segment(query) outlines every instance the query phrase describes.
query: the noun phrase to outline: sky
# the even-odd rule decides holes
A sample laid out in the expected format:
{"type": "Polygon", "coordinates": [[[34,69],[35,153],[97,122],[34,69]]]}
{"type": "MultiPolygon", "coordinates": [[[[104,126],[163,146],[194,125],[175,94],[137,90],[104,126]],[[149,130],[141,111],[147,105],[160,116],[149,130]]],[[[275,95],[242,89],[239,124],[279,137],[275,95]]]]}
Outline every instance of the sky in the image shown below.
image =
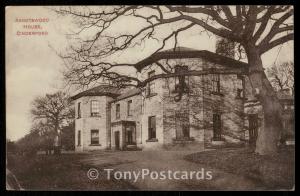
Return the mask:
{"type": "MultiPolygon", "coordinates": [[[[65,35],[73,29],[73,25],[70,18],[58,17],[54,12],[43,6],[17,6],[11,7],[6,7],[5,31],[6,79],[6,134],[8,139],[12,140],[16,140],[22,137],[29,132],[32,122],[30,114],[30,110],[31,104],[35,97],[39,96],[43,96],[47,93],[52,93],[62,88],[61,76],[61,72],[64,67],[63,63],[56,53],[56,51],[62,51],[69,43],[65,35]],[[47,32],[47,35],[17,35],[26,30],[24,26],[30,23],[19,22],[15,19],[25,19],[27,18],[43,18],[48,20],[38,23],[40,27],[39,31],[47,32]]],[[[191,29],[191,30],[180,34],[178,46],[194,48],[194,49],[214,51],[214,39],[203,32],[200,37],[197,29],[191,29]]],[[[293,47],[293,42],[289,42],[281,46],[273,49],[262,56],[264,65],[272,65],[275,61],[278,63],[286,61],[293,61],[294,57],[293,47]]],[[[148,56],[157,47],[157,43],[151,41],[144,49],[132,50],[126,54],[128,61],[136,61],[148,56]]],[[[117,26],[120,31],[138,27],[134,24],[123,21],[117,26]]]]}

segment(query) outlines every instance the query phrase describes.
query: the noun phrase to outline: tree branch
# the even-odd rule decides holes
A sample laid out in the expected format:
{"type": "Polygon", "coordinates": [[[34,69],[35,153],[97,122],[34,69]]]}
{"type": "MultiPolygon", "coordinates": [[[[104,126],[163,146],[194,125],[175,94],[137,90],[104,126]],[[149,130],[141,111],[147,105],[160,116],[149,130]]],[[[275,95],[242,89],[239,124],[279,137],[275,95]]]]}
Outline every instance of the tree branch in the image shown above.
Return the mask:
{"type": "Polygon", "coordinates": [[[286,29],[282,28],[280,28],[280,25],[290,17],[293,15],[293,9],[289,10],[287,13],[283,14],[279,19],[278,18],[271,28],[269,32],[261,42],[259,45],[265,45],[277,34],[281,32],[289,30],[289,29],[291,30],[294,28],[290,29],[290,28],[294,26],[291,26],[286,29]]]}
{"type": "Polygon", "coordinates": [[[290,33],[290,34],[283,36],[267,44],[260,46],[259,47],[260,54],[262,54],[279,45],[294,39],[294,33],[290,33]]]}

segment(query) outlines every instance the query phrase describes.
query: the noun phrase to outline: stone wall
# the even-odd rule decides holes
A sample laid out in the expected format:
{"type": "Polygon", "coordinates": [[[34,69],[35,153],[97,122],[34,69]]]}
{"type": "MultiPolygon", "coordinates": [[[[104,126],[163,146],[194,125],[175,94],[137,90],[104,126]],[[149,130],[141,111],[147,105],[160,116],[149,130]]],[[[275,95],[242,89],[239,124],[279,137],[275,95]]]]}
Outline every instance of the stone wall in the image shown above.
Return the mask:
{"type": "MultiPolygon", "coordinates": [[[[236,74],[220,76],[221,86],[221,95],[211,94],[211,89],[209,89],[210,81],[210,76],[190,76],[188,80],[191,91],[187,94],[183,95],[181,101],[177,102],[173,101],[177,93],[174,93],[175,85],[175,78],[170,78],[157,80],[157,86],[162,86],[162,90],[154,103],[153,101],[145,99],[146,104],[149,103],[152,107],[148,109],[145,107],[146,114],[153,110],[157,113],[161,113],[161,104],[156,104],[162,102],[163,107],[162,111],[163,115],[162,123],[163,135],[163,145],[173,144],[176,136],[176,125],[175,112],[186,111],[189,113],[190,130],[190,137],[194,139],[194,142],[204,143],[204,141],[210,145],[213,134],[213,124],[212,119],[213,113],[217,112],[221,114],[222,126],[222,133],[230,140],[228,141],[239,139],[243,140],[245,137],[245,133],[243,128],[244,124],[244,114],[243,116],[244,99],[237,98],[237,89],[242,87],[240,82],[239,82],[236,74]]],[[[161,60],[160,63],[164,64],[168,63],[169,71],[176,65],[187,65],[190,70],[201,70],[211,68],[226,68],[221,65],[217,65],[198,58],[191,59],[177,59],[161,60]]],[[[157,73],[161,73],[160,67],[155,64],[148,66],[157,73]]],[[[141,124],[147,126],[146,121],[141,124]]],[[[162,122],[159,117],[159,122],[162,122]]]]}
{"type": "Polygon", "coordinates": [[[116,147],[115,146],[115,141],[114,135],[116,131],[120,131],[121,140],[120,141],[120,145],[124,144],[124,140],[125,136],[124,128],[121,123],[123,121],[135,121],[136,129],[136,143],[139,148],[142,144],[142,126],[141,122],[142,114],[142,96],[140,95],[136,95],[117,101],[115,101],[111,102],[110,106],[111,116],[111,136],[112,148],[116,147]],[[130,101],[132,101],[131,108],[132,106],[132,115],[128,116],[127,108],[128,106],[128,101],[132,100],[130,101]],[[116,117],[116,105],[120,103],[120,117],[118,120],[116,117]]]}
{"type": "MultiPolygon", "coordinates": [[[[163,145],[165,141],[163,140],[165,139],[163,135],[164,128],[163,123],[163,108],[162,83],[162,79],[158,79],[154,81],[155,85],[155,94],[154,94],[150,96],[147,95],[146,90],[143,91],[142,96],[142,116],[141,120],[142,132],[142,143],[141,145],[144,150],[153,149],[160,149],[163,145]],[[155,116],[156,122],[156,139],[158,140],[149,140],[148,124],[149,118],[149,117],[154,116],[155,116]]],[[[156,75],[160,72],[156,71],[156,75]]]]}
{"type": "MultiPolygon", "coordinates": [[[[77,115],[77,103],[82,101],[82,118],[76,119],[75,123],[76,133],[75,142],[77,145],[77,135],[79,129],[82,133],[82,146],[76,147],[76,150],[111,148],[115,146],[114,139],[114,135],[116,131],[120,131],[120,145],[124,145],[124,128],[121,121],[132,121],[136,122],[136,145],[144,150],[153,149],[159,149],[172,147],[178,144],[184,149],[196,144],[197,149],[204,148],[204,144],[210,145],[213,135],[213,113],[221,113],[222,133],[230,143],[230,138],[235,139],[245,139],[244,120],[244,99],[237,98],[237,89],[242,88],[236,74],[230,75],[220,75],[221,86],[221,90],[220,94],[211,94],[211,76],[194,76],[186,77],[188,83],[189,89],[188,93],[185,93],[180,101],[176,102],[174,98],[177,94],[175,91],[175,78],[170,78],[158,79],[154,81],[155,87],[155,93],[149,96],[146,92],[147,87],[145,87],[140,95],[136,95],[117,101],[111,102],[113,98],[105,97],[83,97],[75,101],[77,115]],[[188,119],[190,127],[190,140],[186,141],[178,141],[176,138],[176,124],[178,120],[175,113],[188,113],[188,119]],[[98,117],[90,117],[90,100],[94,99],[99,100],[101,104],[101,115],[98,117]],[[149,140],[148,129],[148,121],[150,116],[156,116],[156,140],[149,140]],[[99,129],[101,146],[90,146],[90,129],[99,129]],[[127,116],[127,102],[132,99],[132,116],[127,116]],[[116,120],[116,104],[120,104],[120,118],[116,120]]],[[[160,60],[160,64],[168,64],[168,70],[173,71],[175,65],[187,65],[190,70],[200,70],[212,68],[226,68],[230,68],[215,64],[199,58],[191,58],[187,59],[178,59],[160,60]]],[[[149,72],[155,70],[155,74],[159,74],[163,72],[158,65],[152,64],[147,67],[137,76],[142,80],[147,78],[149,72]]]]}
{"type": "Polygon", "coordinates": [[[107,110],[108,108],[108,103],[111,98],[104,96],[88,96],[86,97],[82,97],[76,100],[75,101],[75,150],[77,151],[92,150],[105,149],[110,147],[110,141],[109,137],[110,137],[108,130],[110,130],[109,126],[108,128],[109,122],[107,110]],[[96,100],[99,101],[100,107],[100,116],[91,117],[91,104],[90,106],[92,100],[96,100]],[[91,145],[91,130],[94,129],[99,130],[99,145],[91,145]],[[79,101],[81,104],[81,118],[78,118],[78,105],[79,101]],[[78,146],[78,131],[82,132],[81,133],[81,144],[82,145],[78,146]]]}

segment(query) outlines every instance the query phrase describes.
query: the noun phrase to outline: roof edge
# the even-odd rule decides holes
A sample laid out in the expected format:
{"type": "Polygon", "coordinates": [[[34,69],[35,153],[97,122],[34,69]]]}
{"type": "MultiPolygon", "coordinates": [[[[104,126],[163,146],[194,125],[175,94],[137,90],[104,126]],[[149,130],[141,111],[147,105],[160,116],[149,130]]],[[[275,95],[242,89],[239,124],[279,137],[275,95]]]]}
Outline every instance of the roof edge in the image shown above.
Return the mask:
{"type": "Polygon", "coordinates": [[[93,96],[108,96],[114,98],[121,95],[122,94],[107,93],[91,93],[83,94],[83,92],[80,93],[75,95],[70,98],[73,100],[75,100],[80,98],[83,97],[88,96],[86,97],[93,96]]]}
{"type": "Polygon", "coordinates": [[[115,102],[123,100],[127,98],[133,97],[133,96],[141,94],[143,92],[137,92],[135,93],[124,97],[117,99],[119,98],[117,98],[113,100],[109,102],[111,103],[115,103],[115,102]]]}
{"type": "Polygon", "coordinates": [[[166,59],[187,58],[202,58],[211,60],[213,62],[222,63],[229,66],[233,64],[237,64],[241,66],[249,66],[249,64],[244,62],[233,59],[232,58],[217,54],[210,51],[204,50],[196,50],[192,51],[163,51],[153,54],[150,56],[135,64],[134,67],[140,72],[142,69],[150,64],[162,59],[166,59]]]}

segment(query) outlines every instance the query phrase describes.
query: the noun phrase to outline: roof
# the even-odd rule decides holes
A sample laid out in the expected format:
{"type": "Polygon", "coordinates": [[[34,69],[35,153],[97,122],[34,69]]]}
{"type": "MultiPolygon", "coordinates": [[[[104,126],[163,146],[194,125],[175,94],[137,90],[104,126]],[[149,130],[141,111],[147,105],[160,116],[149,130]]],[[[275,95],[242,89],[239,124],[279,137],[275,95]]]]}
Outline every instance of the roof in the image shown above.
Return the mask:
{"type": "Polygon", "coordinates": [[[120,95],[120,89],[116,87],[109,85],[100,85],[96,87],[95,87],[79,93],[71,97],[73,100],[77,99],[83,96],[109,96],[114,98],[120,95]]]}
{"type": "MultiPolygon", "coordinates": [[[[137,63],[134,65],[137,70],[140,71],[145,67],[150,64],[162,59],[190,58],[202,58],[207,60],[213,62],[234,68],[247,68],[249,64],[239,61],[235,60],[231,58],[224,56],[205,50],[198,50],[190,48],[182,47],[176,47],[178,48],[165,50],[154,54],[137,63]]],[[[133,96],[141,93],[140,89],[136,88],[123,92],[122,90],[117,88],[110,85],[102,85],[95,87],[77,94],[70,98],[74,100],[84,96],[109,96],[116,99],[113,102],[133,96]]]]}
{"type": "Polygon", "coordinates": [[[119,96],[114,100],[111,102],[114,102],[127,98],[131,97],[135,95],[137,95],[141,93],[141,90],[138,88],[134,88],[129,90],[127,91],[126,91],[119,96]]]}
{"type": "MultiPolygon", "coordinates": [[[[175,51],[179,52],[182,51],[180,52],[191,51],[196,51],[196,49],[185,47],[177,47],[176,46],[175,51]]],[[[163,50],[162,52],[173,52],[174,50],[174,48],[170,48],[172,49],[163,50]]]]}
{"type": "Polygon", "coordinates": [[[166,59],[187,58],[202,58],[207,60],[213,62],[227,66],[233,67],[236,68],[244,67],[248,67],[248,64],[240,61],[235,60],[231,58],[224,56],[205,50],[198,50],[190,48],[180,47],[176,47],[178,48],[166,50],[153,54],[150,56],[135,64],[135,68],[139,71],[140,71],[145,67],[150,64],[160,60],[162,59],[166,59]]]}

